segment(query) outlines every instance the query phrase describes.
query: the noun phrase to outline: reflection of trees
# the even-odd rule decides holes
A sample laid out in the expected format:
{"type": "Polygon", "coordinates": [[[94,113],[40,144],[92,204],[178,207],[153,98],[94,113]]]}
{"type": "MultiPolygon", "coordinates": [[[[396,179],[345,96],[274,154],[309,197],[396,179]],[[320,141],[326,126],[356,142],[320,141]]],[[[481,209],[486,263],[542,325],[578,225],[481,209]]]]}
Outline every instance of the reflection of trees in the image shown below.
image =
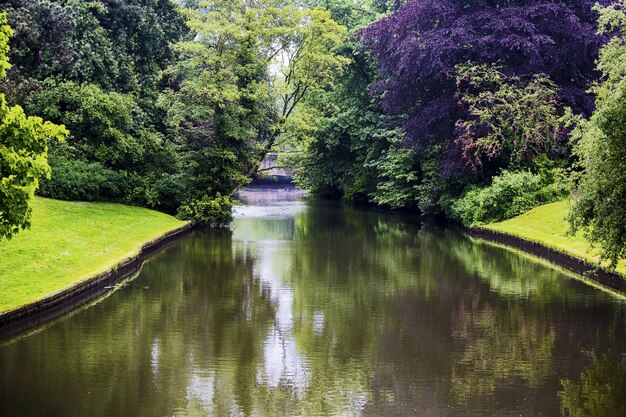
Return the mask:
{"type": "Polygon", "coordinates": [[[578,381],[566,379],[561,381],[563,388],[559,393],[562,415],[570,417],[626,416],[626,356],[622,357],[621,361],[612,354],[605,354],[599,357],[592,355],[592,364],[582,372],[578,381]]]}
{"type": "Polygon", "coordinates": [[[458,318],[454,332],[455,338],[462,340],[465,345],[464,351],[457,357],[452,370],[452,390],[458,400],[464,403],[476,396],[495,393],[498,382],[513,378],[522,378],[532,387],[538,386],[549,373],[551,369],[551,360],[555,339],[555,331],[546,318],[527,312],[518,304],[513,304],[507,309],[495,308],[489,304],[479,307],[476,300],[470,298],[459,305],[458,318]],[[465,305],[464,302],[472,303],[472,306],[465,305]]]}
{"type": "Polygon", "coordinates": [[[343,366],[355,357],[361,358],[371,355],[386,321],[392,319],[392,312],[388,311],[389,305],[400,292],[426,284],[426,280],[415,279],[418,275],[419,239],[417,227],[412,227],[399,217],[359,212],[345,207],[340,213],[331,216],[323,209],[307,212],[296,217],[296,230],[297,236],[291,270],[289,277],[294,290],[294,303],[299,340],[314,349],[328,349],[333,361],[343,366]],[[323,331],[318,328],[323,317],[323,331]]]}
{"type": "Polygon", "coordinates": [[[516,413],[529,416],[550,407],[558,414],[556,375],[576,374],[582,365],[580,347],[606,345],[610,340],[623,341],[626,308],[615,308],[604,296],[512,252],[480,244],[451,231],[428,225],[421,227],[411,219],[319,204],[292,216],[279,214],[268,217],[238,219],[233,232],[194,234],[144,266],[141,276],[109,299],[22,341],[0,348],[0,415],[24,415],[11,405],[35,396],[46,400],[33,405],[33,415],[285,415],[480,415],[486,408],[494,414],[516,413]]]}
{"type": "Polygon", "coordinates": [[[55,416],[158,415],[193,414],[194,406],[206,413],[209,408],[218,415],[230,414],[233,401],[248,412],[255,400],[254,382],[257,364],[261,361],[263,339],[274,317],[274,307],[268,294],[252,274],[253,259],[234,249],[230,236],[198,235],[184,241],[144,266],[141,278],[130,283],[128,287],[69,319],[55,324],[45,331],[3,348],[0,357],[0,415],[29,415],[22,410],[10,410],[13,403],[29,404],[33,415],[55,416]],[[29,403],[24,398],[38,398],[29,403]]]}
{"type": "MultiPolygon", "coordinates": [[[[465,347],[456,360],[452,372],[452,391],[458,400],[464,403],[479,395],[492,394],[508,380],[516,379],[524,381],[531,387],[537,387],[554,372],[553,352],[559,331],[566,337],[571,332],[589,325],[606,327],[607,323],[595,319],[594,313],[584,311],[589,306],[601,305],[607,299],[607,295],[586,287],[557,271],[511,251],[499,248],[487,243],[460,236],[452,242],[445,242],[463,272],[462,276],[475,276],[488,285],[487,289],[480,291],[467,291],[458,302],[453,334],[464,341],[465,347]],[[572,315],[578,309],[583,311],[574,317],[567,317],[562,313],[566,307],[572,315]],[[490,296],[494,291],[499,297],[490,296]]],[[[578,340],[568,342],[574,345],[581,345],[587,341],[582,339],[589,333],[583,331],[578,340]]]]}
{"type": "MultiPolygon", "coordinates": [[[[340,374],[350,368],[364,374],[374,373],[364,381],[362,392],[370,392],[364,412],[374,414],[431,412],[456,400],[463,403],[477,396],[493,395],[498,382],[513,379],[524,381],[519,385],[535,387],[548,375],[555,334],[549,317],[537,310],[533,304],[498,298],[478,280],[471,279],[464,262],[459,260],[455,248],[468,242],[461,236],[436,227],[415,228],[402,217],[363,213],[344,209],[340,216],[329,218],[323,214],[303,213],[296,218],[297,254],[308,254],[294,260],[291,276],[296,297],[297,331],[300,349],[320,364],[311,364],[322,374],[340,374]],[[448,375],[446,382],[419,384],[415,380],[424,375],[448,375]],[[406,411],[391,407],[406,403],[406,411]],[[323,330],[315,324],[323,317],[323,330]],[[378,358],[368,365],[369,358],[378,358]]],[[[489,272],[506,276],[511,263],[492,263],[489,272]]]]}
{"type": "Polygon", "coordinates": [[[587,332],[577,330],[588,325],[604,327],[604,323],[584,309],[603,303],[607,296],[567,278],[561,273],[515,253],[474,241],[456,233],[427,225],[418,229],[400,217],[343,210],[339,216],[329,216],[322,211],[302,213],[296,217],[293,267],[290,277],[295,293],[296,329],[299,347],[311,361],[311,373],[327,376],[330,384],[341,373],[367,375],[353,378],[354,391],[367,393],[363,413],[374,415],[402,414],[447,415],[446,405],[457,402],[467,409],[484,406],[485,400],[505,395],[511,400],[492,404],[492,408],[533,414],[533,405],[527,398],[538,397],[555,406],[554,397],[545,396],[545,383],[555,373],[553,357],[559,330],[581,333],[571,346],[586,343],[587,332]],[[564,306],[573,312],[580,309],[575,322],[568,319],[564,306]],[[445,374],[444,379],[427,379],[428,383],[420,382],[421,377],[445,374]]]}
{"type": "Polygon", "coordinates": [[[454,256],[463,267],[468,275],[475,276],[488,283],[491,290],[503,296],[509,296],[527,298],[532,297],[533,303],[559,303],[570,306],[587,304],[605,298],[602,294],[594,290],[581,291],[581,287],[578,283],[571,280],[563,273],[536,260],[510,249],[504,249],[482,240],[458,235],[453,244],[449,246],[454,256]]]}

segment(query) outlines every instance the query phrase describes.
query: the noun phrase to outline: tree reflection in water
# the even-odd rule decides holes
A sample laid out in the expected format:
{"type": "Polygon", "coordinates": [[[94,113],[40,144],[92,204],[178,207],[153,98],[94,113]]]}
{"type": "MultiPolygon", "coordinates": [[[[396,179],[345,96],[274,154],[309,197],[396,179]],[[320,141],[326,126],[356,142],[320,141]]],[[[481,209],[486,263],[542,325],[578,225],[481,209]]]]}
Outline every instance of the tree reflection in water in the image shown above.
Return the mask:
{"type": "MultiPolygon", "coordinates": [[[[590,361],[583,350],[626,352],[625,305],[610,296],[571,279],[557,271],[518,254],[472,240],[453,231],[430,224],[421,225],[410,217],[369,212],[332,204],[293,202],[241,209],[232,230],[192,234],[145,265],[139,277],[103,301],[28,337],[0,347],[0,415],[95,416],[120,415],[241,415],[245,416],[322,415],[470,416],[475,415],[560,415],[559,379],[578,376],[590,361]]],[[[589,393],[591,388],[574,390],[571,382],[563,391],[589,393]]],[[[620,387],[609,374],[608,385],[620,387]]],[[[561,393],[562,402],[574,396],[561,393]]],[[[604,367],[594,373],[603,376],[604,367]]]]}
{"type": "Polygon", "coordinates": [[[626,416],[626,355],[622,355],[621,361],[614,353],[607,353],[598,357],[595,353],[591,355],[592,363],[581,374],[578,380],[565,379],[561,381],[563,388],[559,393],[561,404],[562,415],[569,417],[625,416],[626,416]]]}

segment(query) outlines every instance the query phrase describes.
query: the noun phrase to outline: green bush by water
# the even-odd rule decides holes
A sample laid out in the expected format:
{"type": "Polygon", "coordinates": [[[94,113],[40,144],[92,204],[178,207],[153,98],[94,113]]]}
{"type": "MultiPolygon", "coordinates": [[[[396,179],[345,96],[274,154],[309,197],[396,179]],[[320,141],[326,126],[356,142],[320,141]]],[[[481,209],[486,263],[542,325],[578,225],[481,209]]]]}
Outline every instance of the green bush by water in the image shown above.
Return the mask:
{"type": "Polygon", "coordinates": [[[200,222],[209,226],[224,226],[228,224],[232,221],[232,208],[234,204],[233,198],[229,196],[222,196],[219,192],[215,198],[211,198],[206,195],[199,199],[188,203],[180,207],[178,211],[178,217],[182,219],[200,222]]]}
{"type": "Polygon", "coordinates": [[[451,215],[466,225],[481,224],[509,219],[525,212],[537,206],[557,201],[567,196],[569,192],[566,182],[562,179],[560,174],[552,172],[551,175],[536,174],[526,171],[513,172],[504,170],[500,175],[494,177],[491,185],[482,188],[473,187],[451,205],[451,215]]]}

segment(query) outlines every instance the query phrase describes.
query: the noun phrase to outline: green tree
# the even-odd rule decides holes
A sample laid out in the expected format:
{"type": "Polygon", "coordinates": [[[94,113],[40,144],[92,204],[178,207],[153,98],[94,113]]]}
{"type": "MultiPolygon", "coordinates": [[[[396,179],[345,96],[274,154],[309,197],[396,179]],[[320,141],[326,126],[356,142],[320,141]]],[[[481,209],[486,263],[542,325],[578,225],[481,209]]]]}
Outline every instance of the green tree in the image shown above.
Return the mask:
{"type": "MultiPolygon", "coordinates": [[[[64,126],[58,126],[37,117],[27,117],[21,107],[17,106],[9,107],[3,94],[0,95],[0,237],[10,238],[21,229],[25,228],[30,226],[31,214],[32,210],[29,204],[38,186],[39,177],[49,177],[50,169],[47,160],[47,144],[49,140],[55,139],[62,140],[68,132],[64,126]]],[[[7,56],[9,50],[8,43],[12,31],[6,23],[6,15],[0,12],[0,78],[4,77],[6,70],[10,67],[7,56]]]]}
{"type": "Polygon", "coordinates": [[[112,0],[107,2],[87,0],[8,0],[0,6],[0,11],[5,11],[16,31],[12,44],[11,60],[14,67],[5,86],[15,98],[23,101],[25,94],[37,89],[38,83],[50,77],[81,83],[94,83],[104,89],[122,92],[139,92],[143,96],[155,89],[159,78],[158,73],[169,64],[174,56],[169,44],[185,37],[188,32],[185,28],[183,16],[177,12],[176,7],[170,0],[112,0]]]}
{"type": "Polygon", "coordinates": [[[319,8],[307,9],[288,2],[265,0],[259,2],[247,0],[229,1],[200,1],[199,8],[186,10],[189,26],[195,34],[194,40],[181,42],[175,46],[180,59],[167,70],[169,88],[159,99],[160,106],[167,115],[166,120],[181,156],[190,191],[183,211],[185,216],[202,217],[200,208],[210,206],[211,199],[221,199],[220,208],[228,201],[222,196],[228,196],[256,172],[265,154],[272,149],[299,104],[306,95],[325,89],[347,61],[333,51],[341,42],[346,29],[331,19],[329,13],[319,8]]]}
{"type": "Polygon", "coordinates": [[[65,144],[52,146],[50,150],[51,180],[43,182],[39,193],[54,198],[84,200],[112,200],[145,206],[174,213],[180,205],[182,191],[186,185],[180,179],[180,159],[165,134],[164,114],[156,106],[158,95],[166,86],[161,83],[161,73],[173,60],[174,54],[170,45],[189,35],[184,17],[170,0],[113,0],[104,2],[89,0],[8,0],[0,3],[0,11],[6,11],[9,20],[15,28],[15,34],[11,39],[10,59],[13,66],[0,86],[9,104],[21,103],[27,113],[38,114],[55,123],[67,125],[72,134],[65,144]]]}
{"type": "Polygon", "coordinates": [[[53,170],[52,179],[43,183],[41,190],[42,195],[62,199],[91,201],[101,199],[113,199],[175,213],[180,201],[179,190],[172,189],[172,177],[178,173],[179,162],[173,146],[155,127],[150,125],[150,118],[142,108],[134,95],[105,91],[94,84],[77,84],[73,82],[59,82],[48,79],[43,84],[43,91],[31,95],[32,108],[35,112],[70,128],[71,134],[66,142],[50,148],[50,162],[53,170]]]}
{"type": "Polygon", "coordinates": [[[73,82],[58,83],[50,80],[44,83],[44,91],[31,95],[32,107],[37,113],[64,124],[72,131],[67,143],[72,149],[70,159],[77,157],[90,161],[97,161],[110,168],[140,170],[157,161],[160,166],[166,165],[166,157],[159,157],[157,149],[165,147],[163,138],[156,134],[151,135],[147,120],[133,95],[104,91],[95,84],[77,84],[73,82]]]}
{"type": "Polygon", "coordinates": [[[374,99],[368,93],[376,77],[371,60],[363,51],[357,36],[358,31],[378,17],[370,1],[356,2],[345,1],[327,2],[314,2],[328,8],[333,18],[348,28],[350,36],[345,39],[338,51],[350,63],[343,68],[341,76],[333,80],[333,86],[310,96],[301,104],[299,114],[308,116],[299,120],[307,127],[298,126],[287,131],[283,142],[287,142],[292,155],[286,161],[294,167],[297,183],[302,187],[322,195],[337,196],[352,200],[363,200],[396,207],[415,204],[415,161],[412,154],[398,146],[400,131],[389,128],[393,121],[381,113],[374,99]]]}
{"type": "Polygon", "coordinates": [[[624,162],[626,158],[626,27],[626,1],[621,1],[607,7],[597,7],[600,13],[599,24],[601,33],[618,33],[601,50],[597,68],[603,75],[602,80],[594,86],[593,90],[596,95],[596,109],[589,120],[581,121],[573,133],[573,140],[577,142],[575,151],[580,160],[581,175],[577,177],[576,198],[570,216],[572,232],[582,229],[590,242],[601,246],[603,259],[610,260],[612,268],[616,266],[618,260],[626,256],[626,220],[623,209],[626,205],[626,173],[624,162]]]}

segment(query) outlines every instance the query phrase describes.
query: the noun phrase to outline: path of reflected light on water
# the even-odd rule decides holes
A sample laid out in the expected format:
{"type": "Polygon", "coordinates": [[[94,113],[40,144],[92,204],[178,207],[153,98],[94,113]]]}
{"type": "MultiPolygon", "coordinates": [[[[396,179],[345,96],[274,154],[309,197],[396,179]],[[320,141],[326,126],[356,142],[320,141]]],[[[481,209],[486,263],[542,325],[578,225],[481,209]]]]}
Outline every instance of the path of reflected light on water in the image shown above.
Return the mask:
{"type": "Polygon", "coordinates": [[[0,416],[277,416],[288,415],[315,416],[559,416],[563,407],[575,404],[586,380],[600,387],[607,380],[602,392],[585,391],[588,399],[605,404],[605,409],[618,416],[626,396],[612,393],[613,383],[626,371],[618,365],[626,349],[626,306],[622,300],[586,285],[541,262],[431,224],[422,224],[412,216],[372,212],[304,198],[301,192],[262,190],[244,192],[230,230],[192,233],[145,264],[139,276],[103,300],[31,334],[0,344],[0,416]]]}

